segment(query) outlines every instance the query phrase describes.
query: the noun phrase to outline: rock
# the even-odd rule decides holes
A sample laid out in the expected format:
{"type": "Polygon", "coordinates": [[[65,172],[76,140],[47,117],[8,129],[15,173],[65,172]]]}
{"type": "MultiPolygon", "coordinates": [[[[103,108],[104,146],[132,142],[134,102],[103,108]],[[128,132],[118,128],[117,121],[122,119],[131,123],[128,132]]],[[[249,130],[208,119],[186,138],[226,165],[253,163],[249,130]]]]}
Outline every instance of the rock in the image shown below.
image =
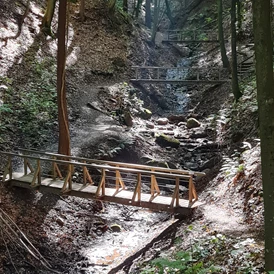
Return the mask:
{"type": "Polygon", "coordinates": [[[207,161],[205,161],[201,167],[201,170],[204,170],[213,168],[216,164],[220,163],[221,159],[221,157],[219,156],[215,157],[212,158],[207,161]]]}
{"type": "Polygon", "coordinates": [[[60,217],[59,216],[56,220],[56,222],[58,225],[63,226],[64,224],[64,220],[60,217]]]}
{"type": "Polygon", "coordinates": [[[122,229],[120,225],[116,224],[112,224],[111,226],[110,224],[110,230],[111,228],[112,232],[121,232],[122,229]]]}
{"type": "Polygon", "coordinates": [[[170,115],[169,117],[168,115],[168,119],[171,123],[175,123],[176,124],[182,122],[186,122],[186,118],[182,115],[170,115]]]}
{"type": "Polygon", "coordinates": [[[155,43],[158,47],[162,47],[162,42],[164,38],[163,34],[160,32],[156,32],[155,39],[155,43]]]}
{"type": "Polygon", "coordinates": [[[142,119],[146,119],[146,120],[151,118],[152,114],[152,113],[149,109],[145,109],[145,107],[140,114],[140,116],[142,119]]]}
{"type": "Polygon", "coordinates": [[[186,122],[180,122],[179,124],[178,122],[178,127],[185,127],[186,126],[186,122]]]}
{"type": "Polygon", "coordinates": [[[121,67],[119,68],[124,67],[126,66],[126,64],[125,60],[120,57],[117,57],[113,58],[112,64],[116,67],[121,67]]]}
{"type": "Polygon", "coordinates": [[[168,118],[160,118],[155,122],[159,125],[167,125],[169,121],[168,118]]]}
{"type": "Polygon", "coordinates": [[[177,169],[177,167],[174,163],[170,162],[167,162],[168,165],[170,169],[177,169]]]}
{"type": "Polygon", "coordinates": [[[185,165],[186,168],[192,170],[197,171],[199,169],[199,165],[195,163],[191,162],[186,162],[185,165]]]}
{"type": "Polygon", "coordinates": [[[124,117],[125,123],[127,126],[132,127],[133,125],[133,119],[130,112],[129,111],[125,111],[124,113],[124,117]]]}
{"type": "Polygon", "coordinates": [[[0,85],[0,93],[4,93],[8,90],[8,86],[4,85],[0,85]]]}
{"type": "Polygon", "coordinates": [[[161,146],[165,147],[169,147],[178,148],[180,146],[180,142],[176,139],[171,137],[169,137],[163,134],[162,134],[156,137],[156,143],[160,145],[161,146]]]}
{"type": "Polygon", "coordinates": [[[145,163],[146,165],[158,167],[169,168],[168,163],[166,162],[153,159],[153,160],[148,161],[145,163]]]}
{"type": "Polygon", "coordinates": [[[240,140],[241,142],[244,136],[243,132],[239,131],[240,132],[233,132],[231,136],[231,140],[235,143],[239,142],[240,140]]]}
{"type": "Polygon", "coordinates": [[[192,128],[196,128],[201,126],[199,125],[201,125],[199,121],[194,118],[189,118],[187,121],[187,125],[186,123],[187,128],[191,129],[192,128]]]}
{"type": "Polygon", "coordinates": [[[154,129],[155,127],[155,125],[153,123],[149,122],[147,122],[146,125],[147,128],[154,129]]]}
{"type": "Polygon", "coordinates": [[[202,138],[206,138],[208,136],[206,132],[202,130],[198,129],[191,133],[189,137],[193,139],[202,138]]]}

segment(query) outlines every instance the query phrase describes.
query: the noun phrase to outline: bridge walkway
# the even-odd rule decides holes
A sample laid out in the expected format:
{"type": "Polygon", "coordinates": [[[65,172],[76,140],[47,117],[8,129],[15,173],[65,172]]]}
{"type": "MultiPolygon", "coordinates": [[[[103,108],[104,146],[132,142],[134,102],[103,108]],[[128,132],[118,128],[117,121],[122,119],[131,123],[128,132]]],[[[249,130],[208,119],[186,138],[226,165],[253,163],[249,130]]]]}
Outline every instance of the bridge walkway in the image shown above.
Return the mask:
{"type": "Polygon", "coordinates": [[[57,194],[61,194],[93,199],[146,208],[153,210],[163,211],[187,215],[195,208],[203,204],[198,199],[194,181],[195,177],[204,175],[205,173],[148,166],[90,159],[79,157],[62,155],[48,152],[21,149],[17,152],[1,152],[7,159],[2,181],[13,186],[28,188],[32,188],[57,194]],[[22,173],[14,168],[14,163],[21,163],[22,173]],[[184,188],[187,192],[187,197],[180,197],[180,192],[184,188]],[[173,185],[173,189],[169,188],[173,185]]]}

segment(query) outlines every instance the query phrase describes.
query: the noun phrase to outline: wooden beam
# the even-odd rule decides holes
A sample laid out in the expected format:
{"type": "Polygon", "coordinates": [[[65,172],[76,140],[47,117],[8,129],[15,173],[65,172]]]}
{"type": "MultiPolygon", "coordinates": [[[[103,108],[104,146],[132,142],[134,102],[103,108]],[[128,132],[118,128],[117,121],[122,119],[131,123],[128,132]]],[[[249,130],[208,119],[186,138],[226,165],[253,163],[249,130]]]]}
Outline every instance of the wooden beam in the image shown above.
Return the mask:
{"type": "Polygon", "coordinates": [[[32,183],[31,181],[31,186],[34,187],[35,187],[41,184],[41,174],[40,170],[41,171],[40,161],[41,160],[37,159],[37,166],[34,173],[32,183]],[[36,182],[37,179],[37,184],[36,182]]]}
{"type": "Polygon", "coordinates": [[[122,190],[123,189],[125,189],[125,185],[122,179],[122,177],[119,170],[117,170],[115,171],[116,177],[116,191],[118,191],[121,185],[122,190]]]}
{"type": "Polygon", "coordinates": [[[102,175],[101,180],[98,186],[96,193],[96,197],[99,197],[100,195],[101,190],[102,192],[101,196],[103,196],[105,195],[105,181],[106,175],[106,171],[103,167],[102,171],[102,175]]]}
{"type": "Polygon", "coordinates": [[[137,202],[140,202],[141,198],[141,173],[138,173],[137,176],[137,184],[136,184],[134,192],[132,198],[132,203],[135,203],[136,197],[137,195],[137,202]]]}
{"type": "Polygon", "coordinates": [[[84,184],[87,184],[87,181],[89,181],[89,184],[94,184],[94,183],[91,176],[90,175],[88,170],[86,166],[83,166],[83,172],[84,180],[84,184]]]}
{"type": "MultiPolygon", "coordinates": [[[[113,166],[117,166],[127,168],[132,168],[148,170],[152,170],[152,169],[156,172],[161,171],[159,172],[164,172],[176,174],[185,174],[187,175],[191,172],[188,170],[183,170],[173,169],[158,167],[153,167],[145,165],[135,164],[131,164],[119,162],[106,161],[102,160],[83,158],[85,157],[70,156],[54,153],[27,149],[22,149],[20,148],[19,150],[43,155],[56,156],[66,159],[82,161],[86,161],[88,163],[84,166],[88,166],[89,163],[105,164],[113,166]]],[[[202,172],[192,172],[190,173],[196,176],[203,176],[206,174],[202,172]]],[[[0,151],[0,153],[4,154],[9,155],[10,153],[0,151]]],[[[21,156],[17,154],[13,153],[11,154],[15,156],[23,157],[23,155],[21,156]]],[[[37,156],[32,158],[37,159],[37,156]]]]}
{"type": "Polygon", "coordinates": [[[9,179],[12,179],[12,168],[11,157],[9,154],[7,164],[4,170],[3,177],[2,176],[2,181],[5,182],[7,176],[9,173],[9,179]]]}
{"type": "Polygon", "coordinates": [[[179,177],[176,177],[176,183],[174,191],[171,202],[170,206],[173,207],[174,207],[174,200],[176,204],[175,205],[177,208],[179,205],[179,181],[180,181],[179,177]]]}

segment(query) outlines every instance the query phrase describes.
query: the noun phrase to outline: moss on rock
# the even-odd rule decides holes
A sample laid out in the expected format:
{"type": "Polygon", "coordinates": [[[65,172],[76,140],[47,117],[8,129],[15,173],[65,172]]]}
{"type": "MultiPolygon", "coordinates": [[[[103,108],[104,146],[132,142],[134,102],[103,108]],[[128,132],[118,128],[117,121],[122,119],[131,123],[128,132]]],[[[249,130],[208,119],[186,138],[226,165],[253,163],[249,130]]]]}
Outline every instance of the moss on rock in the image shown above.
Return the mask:
{"type": "Polygon", "coordinates": [[[162,135],[156,136],[156,143],[160,145],[161,146],[166,147],[170,147],[177,148],[181,145],[180,144],[179,140],[175,139],[176,138],[169,137],[164,134],[160,134],[162,135]]]}

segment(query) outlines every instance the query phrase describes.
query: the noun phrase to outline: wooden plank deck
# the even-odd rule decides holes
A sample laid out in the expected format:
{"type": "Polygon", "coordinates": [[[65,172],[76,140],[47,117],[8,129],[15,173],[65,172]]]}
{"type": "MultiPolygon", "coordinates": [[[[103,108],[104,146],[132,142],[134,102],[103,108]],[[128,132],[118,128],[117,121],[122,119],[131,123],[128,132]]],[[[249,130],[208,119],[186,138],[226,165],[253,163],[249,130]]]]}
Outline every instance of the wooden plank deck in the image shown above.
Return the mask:
{"type": "MultiPolygon", "coordinates": [[[[110,202],[146,208],[154,210],[165,211],[173,213],[177,213],[187,215],[195,208],[203,204],[202,202],[196,201],[192,203],[185,199],[179,199],[179,207],[174,207],[170,206],[173,197],[168,197],[159,195],[155,195],[153,199],[151,199],[151,194],[141,193],[141,198],[140,202],[133,202],[132,199],[134,193],[132,191],[119,189],[117,192],[115,188],[105,188],[105,195],[96,197],[97,186],[87,184],[87,185],[72,182],[72,191],[64,193],[67,195],[93,199],[110,202]]],[[[63,194],[61,190],[64,184],[64,180],[56,179],[41,177],[41,185],[37,187],[42,191],[49,192],[57,194],[63,194]]],[[[23,173],[12,173],[12,179],[7,180],[10,184],[14,186],[32,189],[31,183],[33,179],[33,174],[24,175],[23,173]]]]}

